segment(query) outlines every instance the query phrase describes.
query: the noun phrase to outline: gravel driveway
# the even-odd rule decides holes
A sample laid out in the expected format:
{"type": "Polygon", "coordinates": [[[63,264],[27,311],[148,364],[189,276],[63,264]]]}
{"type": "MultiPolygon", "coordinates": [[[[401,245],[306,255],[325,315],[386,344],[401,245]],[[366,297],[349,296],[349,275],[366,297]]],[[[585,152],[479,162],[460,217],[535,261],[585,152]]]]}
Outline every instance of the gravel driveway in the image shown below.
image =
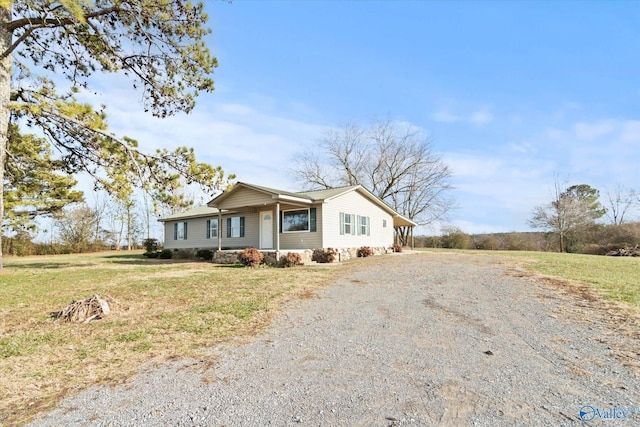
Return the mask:
{"type": "Polygon", "coordinates": [[[318,298],[292,301],[264,334],[249,343],[211,350],[218,356],[212,361],[182,360],[141,372],[127,385],[114,388],[96,387],[63,401],[57,409],[32,425],[43,426],[77,425],[110,426],[274,426],[304,425],[309,426],[560,425],[583,424],[580,414],[593,425],[622,425],[640,424],[640,413],[633,412],[640,404],[640,379],[620,354],[638,356],[638,340],[619,334],[604,316],[590,316],[583,300],[530,276],[519,274],[502,258],[488,256],[424,253],[401,256],[387,256],[363,260],[362,267],[318,293],[318,298]]]}

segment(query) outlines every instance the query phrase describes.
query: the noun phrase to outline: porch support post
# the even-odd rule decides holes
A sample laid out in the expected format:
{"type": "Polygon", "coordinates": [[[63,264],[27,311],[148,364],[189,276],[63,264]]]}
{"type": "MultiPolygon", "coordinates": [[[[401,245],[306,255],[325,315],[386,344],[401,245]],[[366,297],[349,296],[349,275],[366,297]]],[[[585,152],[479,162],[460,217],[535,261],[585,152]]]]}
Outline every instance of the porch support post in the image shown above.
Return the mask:
{"type": "Polygon", "coordinates": [[[220,251],[222,246],[222,217],[221,212],[219,209],[218,216],[218,251],[220,251]]]}
{"type": "Polygon", "coordinates": [[[412,226],[410,227],[411,241],[411,250],[414,250],[415,246],[414,237],[414,226],[412,226]]]}
{"type": "Polygon", "coordinates": [[[276,233],[276,259],[279,260],[280,256],[280,203],[276,202],[276,233]]]}

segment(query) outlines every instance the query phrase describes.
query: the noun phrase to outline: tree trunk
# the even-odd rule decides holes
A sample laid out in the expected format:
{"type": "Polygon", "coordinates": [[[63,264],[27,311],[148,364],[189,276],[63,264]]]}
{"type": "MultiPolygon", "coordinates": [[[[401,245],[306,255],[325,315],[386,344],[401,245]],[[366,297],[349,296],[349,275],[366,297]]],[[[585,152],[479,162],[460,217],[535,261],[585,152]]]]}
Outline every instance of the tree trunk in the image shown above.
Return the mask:
{"type": "MultiPolygon", "coordinates": [[[[5,162],[7,157],[8,141],[8,131],[10,115],[9,111],[9,107],[11,92],[11,74],[12,56],[9,54],[0,60],[0,269],[3,269],[2,244],[2,240],[4,209],[4,182],[5,162]]],[[[7,30],[6,26],[11,20],[11,7],[0,7],[0,53],[8,51],[11,45],[12,39],[12,34],[7,30]]]]}

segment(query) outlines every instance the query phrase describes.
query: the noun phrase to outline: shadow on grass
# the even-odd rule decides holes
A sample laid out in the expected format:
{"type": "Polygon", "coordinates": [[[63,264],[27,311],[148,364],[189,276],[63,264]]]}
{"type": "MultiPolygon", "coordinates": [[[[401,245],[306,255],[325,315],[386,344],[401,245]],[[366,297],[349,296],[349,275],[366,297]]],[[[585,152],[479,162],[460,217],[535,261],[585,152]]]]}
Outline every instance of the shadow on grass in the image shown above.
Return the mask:
{"type": "Polygon", "coordinates": [[[166,265],[192,263],[205,263],[212,264],[221,268],[244,268],[245,266],[241,264],[216,264],[209,261],[190,259],[169,259],[147,258],[139,254],[118,254],[97,256],[97,262],[83,262],[79,259],[78,262],[68,261],[62,261],[58,262],[48,261],[10,264],[5,267],[18,270],[33,269],[52,269],[75,268],[98,267],[105,264],[138,265],[145,265],[149,266],[158,265],[166,265]]]}
{"type": "Polygon", "coordinates": [[[65,262],[64,263],[42,262],[37,263],[12,264],[6,266],[7,268],[12,269],[56,269],[65,268],[73,266],[78,267],[89,267],[97,265],[95,264],[82,264],[82,265],[65,262]]]}

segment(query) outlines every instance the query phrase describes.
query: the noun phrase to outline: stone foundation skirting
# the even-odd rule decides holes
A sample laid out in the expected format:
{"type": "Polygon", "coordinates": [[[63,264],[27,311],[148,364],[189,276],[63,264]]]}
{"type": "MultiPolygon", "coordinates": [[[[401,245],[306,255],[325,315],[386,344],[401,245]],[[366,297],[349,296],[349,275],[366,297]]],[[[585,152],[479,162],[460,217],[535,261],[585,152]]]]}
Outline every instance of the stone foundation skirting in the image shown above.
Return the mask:
{"type": "MultiPolygon", "coordinates": [[[[239,263],[239,256],[243,250],[215,250],[213,256],[213,262],[220,264],[230,264],[239,263]]],[[[353,247],[351,248],[332,248],[337,252],[335,262],[345,261],[357,257],[358,248],[353,247]]],[[[285,256],[287,253],[292,252],[300,254],[303,263],[308,264],[312,263],[312,258],[313,250],[280,250],[280,257],[285,256]]],[[[264,255],[264,263],[270,265],[275,265],[278,261],[277,253],[273,250],[261,250],[264,255]]],[[[392,252],[392,248],[386,247],[371,247],[374,255],[380,255],[392,252]]]]}

